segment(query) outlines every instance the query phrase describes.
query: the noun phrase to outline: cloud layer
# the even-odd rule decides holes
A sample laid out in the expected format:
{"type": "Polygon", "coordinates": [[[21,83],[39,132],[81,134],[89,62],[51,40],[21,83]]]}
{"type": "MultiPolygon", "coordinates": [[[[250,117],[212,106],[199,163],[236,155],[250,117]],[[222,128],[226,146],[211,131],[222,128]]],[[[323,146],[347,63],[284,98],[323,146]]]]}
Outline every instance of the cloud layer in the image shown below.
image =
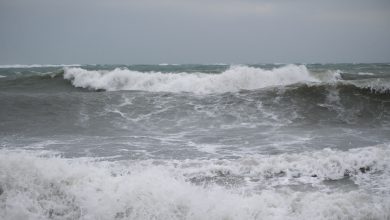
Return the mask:
{"type": "Polygon", "coordinates": [[[144,63],[213,63],[217,62],[234,63],[277,62],[390,62],[390,2],[381,0],[367,1],[360,0],[334,1],[314,1],[300,0],[294,1],[278,0],[274,1],[266,0],[147,0],[143,1],[127,0],[72,0],[64,1],[42,0],[31,1],[25,0],[0,0],[0,27],[2,31],[0,38],[0,64],[23,63],[144,63]]]}

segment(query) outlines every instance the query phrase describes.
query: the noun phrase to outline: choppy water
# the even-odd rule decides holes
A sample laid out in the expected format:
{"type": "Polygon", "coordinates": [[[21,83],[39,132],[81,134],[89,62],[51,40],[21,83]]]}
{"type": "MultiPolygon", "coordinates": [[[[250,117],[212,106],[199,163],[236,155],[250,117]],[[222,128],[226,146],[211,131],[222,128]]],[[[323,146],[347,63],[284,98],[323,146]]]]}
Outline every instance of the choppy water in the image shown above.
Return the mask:
{"type": "Polygon", "coordinates": [[[319,64],[297,65],[268,64],[261,65],[67,65],[0,66],[0,219],[390,219],[390,64],[319,64]]]}

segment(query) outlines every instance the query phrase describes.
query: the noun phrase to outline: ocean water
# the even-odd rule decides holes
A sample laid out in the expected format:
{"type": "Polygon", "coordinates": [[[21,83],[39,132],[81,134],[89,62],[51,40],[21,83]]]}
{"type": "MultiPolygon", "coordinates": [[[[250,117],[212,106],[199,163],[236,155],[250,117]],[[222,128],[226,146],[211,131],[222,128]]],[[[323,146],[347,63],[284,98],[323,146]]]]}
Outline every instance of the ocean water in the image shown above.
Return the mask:
{"type": "Polygon", "coordinates": [[[0,219],[246,219],[390,219],[390,64],[338,64],[186,65],[154,65],[0,65],[0,219]]]}

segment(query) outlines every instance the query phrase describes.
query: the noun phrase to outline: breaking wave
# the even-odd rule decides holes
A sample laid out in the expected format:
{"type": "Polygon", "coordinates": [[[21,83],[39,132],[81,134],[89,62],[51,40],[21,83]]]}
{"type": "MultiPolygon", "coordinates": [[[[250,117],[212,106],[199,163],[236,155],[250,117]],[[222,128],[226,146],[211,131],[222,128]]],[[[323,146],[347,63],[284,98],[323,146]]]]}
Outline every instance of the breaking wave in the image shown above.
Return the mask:
{"type": "Polygon", "coordinates": [[[281,86],[304,82],[319,82],[319,80],[312,76],[304,65],[289,65],[282,67],[269,70],[245,66],[232,66],[227,70],[219,74],[193,73],[172,73],[150,72],[141,72],[118,68],[111,71],[87,70],[80,68],[64,68],[64,78],[70,80],[75,87],[79,87],[97,90],[117,91],[118,90],[139,90],[156,92],[160,91],[167,92],[189,92],[202,94],[207,93],[214,93],[235,92],[241,90],[249,90],[258,89],[275,86],[281,86]]]}
{"type": "Polygon", "coordinates": [[[351,219],[386,219],[390,217],[390,199],[387,185],[389,181],[388,165],[390,156],[388,146],[375,146],[344,151],[326,149],[318,152],[246,158],[235,160],[202,160],[166,161],[162,160],[126,161],[111,162],[88,158],[67,159],[56,156],[44,156],[29,152],[18,152],[2,150],[0,154],[0,218],[5,219],[351,219]],[[316,187],[315,180],[320,184],[327,179],[341,180],[347,176],[352,179],[353,183],[363,187],[369,176],[379,175],[379,182],[375,182],[375,188],[385,190],[377,193],[361,190],[333,191],[323,186],[315,190],[295,190],[289,186],[294,184],[294,178],[303,183],[309,183],[316,187]]]}

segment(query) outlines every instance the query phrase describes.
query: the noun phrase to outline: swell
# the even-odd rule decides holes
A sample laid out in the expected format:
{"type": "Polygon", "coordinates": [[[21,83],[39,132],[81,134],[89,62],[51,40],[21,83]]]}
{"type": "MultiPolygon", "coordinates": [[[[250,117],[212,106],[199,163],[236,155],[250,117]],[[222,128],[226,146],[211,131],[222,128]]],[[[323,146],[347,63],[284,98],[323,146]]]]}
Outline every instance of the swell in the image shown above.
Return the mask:
{"type": "Polygon", "coordinates": [[[200,125],[221,127],[243,123],[255,125],[267,122],[271,124],[288,124],[294,122],[296,126],[323,124],[337,127],[342,123],[363,127],[389,126],[390,118],[390,94],[383,92],[375,92],[370,88],[363,88],[350,84],[317,84],[313,85],[299,84],[290,85],[282,88],[267,88],[256,90],[245,90],[235,93],[225,93],[216,95],[196,96],[186,93],[159,93],[140,91],[127,91],[100,93],[88,92],[80,88],[78,92],[65,92],[77,90],[61,77],[57,77],[57,83],[40,84],[28,90],[19,89],[20,84],[16,84],[11,93],[4,89],[0,92],[0,101],[2,105],[0,109],[0,131],[5,132],[17,131],[30,133],[39,132],[56,132],[60,133],[79,132],[98,132],[107,133],[107,129],[117,130],[122,126],[126,127],[138,122],[151,129],[164,130],[164,118],[174,119],[171,125],[178,125],[178,130],[200,125]],[[39,130],[33,129],[40,126],[39,130]],[[20,90],[24,92],[14,92],[20,90]],[[82,120],[87,117],[87,121],[82,120]],[[41,92],[46,89],[45,93],[41,92]]]}
{"type": "MultiPolygon", "coordinates": [[[[269,69],[263,69],[259,67],[241,66],[233,66],[220,72],[214,72],[210,69],[204,72],[153,72],[147,72],[131,70],[124,67],[115,69],[99,70],[84,69],[79,67],[65,67],[62,69],[52,70],[48,72],[37,72],[30,70],[15,73],[12,71],[0,77],[0,86],[5,90],[18,90],[22,92],[29,89],[42,87],[42,92],[46,89],[53,91],[57,89],[62,90],[65,88],[70,91],[71,87],[80,88],[75,91],[119,91],[123,90],[157,92],[179,93],[186,92],[196,94],[217,94],[229,92],[236,92],[248,90],[257,90],[272,89],[276,87],[283,90],[287,87],[302,87],[309,86],[313,88],[319,86],[336,87],[355,87],[363,92],[366,91],[378,94],[389,94],[390,90],[390,75],[386,74],[359,73],[355,74],[349,73],[344,73],[338,70],[330,71],[325,71],[309,70],[303,65],[291,65],[293,64],[269,69]]],[[[196,66],[200,71],[202,66],[196,66]]]]}
{"type": "MultiPolygon", "coordinates": [[[[69,81],[63,79],[64,70],[57,70],[51,72],[39,73],[28,71],[15,74],[14,72],[9,73],[0,78],[0,87],[2,88],[1,92],[24,93],[31,93],[40,92],[38,93],[47,92],[55,92],[78,91],[81,89],[73,87],[69,81]]],[[[83,91],[88,91],[87,89],[83,91]]]]}

